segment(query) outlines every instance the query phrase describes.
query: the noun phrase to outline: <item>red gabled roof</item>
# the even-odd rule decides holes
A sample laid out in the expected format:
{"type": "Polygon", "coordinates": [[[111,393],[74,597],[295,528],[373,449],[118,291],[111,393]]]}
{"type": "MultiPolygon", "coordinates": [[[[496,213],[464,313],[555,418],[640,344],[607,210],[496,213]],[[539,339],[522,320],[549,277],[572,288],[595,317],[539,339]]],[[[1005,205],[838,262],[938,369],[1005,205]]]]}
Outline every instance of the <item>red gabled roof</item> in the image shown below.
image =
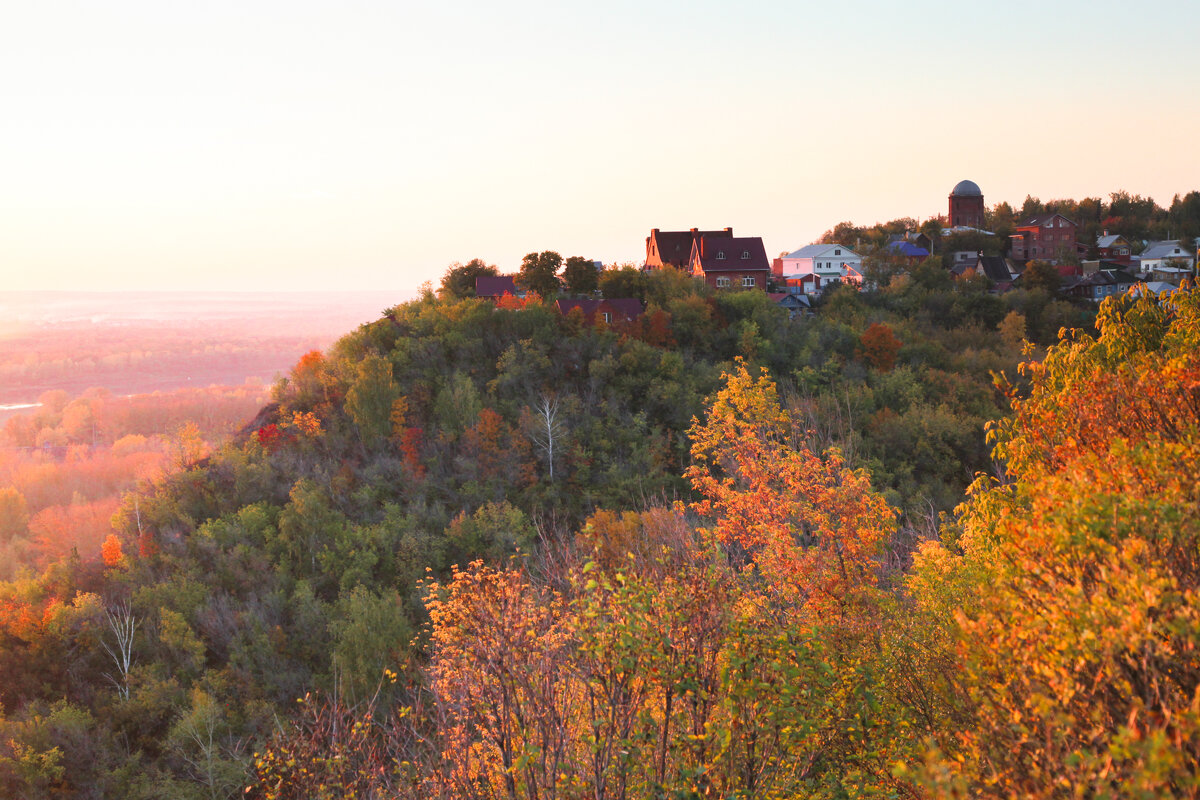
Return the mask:
{"type": "Polygon", "coordinates": [[[647,263],[665,264],[685,269],[688,265],[695,240],[704,236],[716,238],[722,237],[727,238],[732,237],[732,227],[717,231],[701,231],[697,229],[686,231],[664,231],[653,229],[647,239],[647,263]]]}
{"type": "Polygon", "coordinates": [[[693,248],[692,265],[698,263],[704,272],[759,270],[770,271],[770,264],[761,237],[715,237],[701,236],[693,248]]]}
{"type": "Polygon", "coordinates": [[[519,293],[512,276],[503,275],[501,276],[477,276],[476,281],[476,296],[481,298],[488,297],[499,297],[506,294],[517,296],[519,293]]]}
{"type": "Polygon", "coordinates": [[[1060,217],[1074,227],[1076,223],[1058,212],[1050,212],[1033,216],[1023,223],[1016,226],[1017,230],[1028,228],[1041,228],[1046,222],[1055,217],[1060,217]]]}

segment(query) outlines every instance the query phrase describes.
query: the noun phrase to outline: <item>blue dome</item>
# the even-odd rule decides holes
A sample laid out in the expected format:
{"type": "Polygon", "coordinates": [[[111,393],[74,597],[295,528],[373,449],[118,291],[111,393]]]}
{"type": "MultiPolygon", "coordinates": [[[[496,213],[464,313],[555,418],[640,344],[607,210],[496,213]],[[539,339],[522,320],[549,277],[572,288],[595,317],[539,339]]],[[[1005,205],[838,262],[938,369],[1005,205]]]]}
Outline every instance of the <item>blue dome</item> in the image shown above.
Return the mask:
{"type": "Polygon", "coordinates": [[[957,196],[964,197],[968,196],[975,197],[975,196],[982,197],[982,192],[979,186],[971,180],[963,180],[958,183],[951,192],[951,196],[957,196]]]}

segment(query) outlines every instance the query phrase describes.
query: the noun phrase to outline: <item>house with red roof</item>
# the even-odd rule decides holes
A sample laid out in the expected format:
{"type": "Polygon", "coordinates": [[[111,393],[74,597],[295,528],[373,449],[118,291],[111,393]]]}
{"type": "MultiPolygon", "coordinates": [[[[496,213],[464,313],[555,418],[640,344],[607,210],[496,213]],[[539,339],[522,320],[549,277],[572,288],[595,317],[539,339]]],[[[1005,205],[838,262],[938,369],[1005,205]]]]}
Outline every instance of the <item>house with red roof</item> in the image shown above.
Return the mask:
{"type": "Polygon", "coordinates": [[[482,275],[476,277],[476,297],[496,300],[506,294],[516,297],[525,297],[525,292],[517,287],[513,275],[504,275],[492,276],[482,275]]]}
{"type": "Polygon", "coordinates": [[[644,309],[641,301],[633,298],[614,298],[610,299],[561,299],[556,301],[556,307],[561,315],[565,317],[575,309],[579,309],[587,321],[593,324],[599,321],[609,324],[616,322],[631,322],[642,315],[644,309]]]}
{"type": "Polygon", "coordinates": [[[704,234],[698,236],[694,242],[689,262],[690,272],[696,277],[704,279],[713,288],[754,288],[765,290],[771,271],[771,261],[767,255],[761,237],[710,236],[704,234]]]}
{"type": "Polygon", "coordinates": [[[646,259],[643,267],[643,271],[654,271],[668,266],[683,270],[689,270],[693,246],[700,237],[719,238],[732,238],[733,230],[730,226],[719,231],[701,231],[696,228],[685,231],[663,231],[654,228],[646,239],[646,259]]]}

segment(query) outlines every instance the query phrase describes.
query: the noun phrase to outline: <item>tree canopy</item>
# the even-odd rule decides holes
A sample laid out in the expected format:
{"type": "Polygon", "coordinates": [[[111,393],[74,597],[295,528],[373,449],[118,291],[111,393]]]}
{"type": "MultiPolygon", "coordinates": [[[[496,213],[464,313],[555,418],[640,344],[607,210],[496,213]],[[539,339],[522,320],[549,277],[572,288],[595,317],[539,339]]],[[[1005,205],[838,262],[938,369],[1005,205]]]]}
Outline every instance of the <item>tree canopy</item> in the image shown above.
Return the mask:
{"type": "Polygon", "coordinates": [[[534,292],[544,298],[552,299],[558,295],[561,289],[561,284],[558,274],[563,265],[563,257],[555,251],[531,252],[524,256],[516,280],[517,284],[527,291],[534,292]]]}

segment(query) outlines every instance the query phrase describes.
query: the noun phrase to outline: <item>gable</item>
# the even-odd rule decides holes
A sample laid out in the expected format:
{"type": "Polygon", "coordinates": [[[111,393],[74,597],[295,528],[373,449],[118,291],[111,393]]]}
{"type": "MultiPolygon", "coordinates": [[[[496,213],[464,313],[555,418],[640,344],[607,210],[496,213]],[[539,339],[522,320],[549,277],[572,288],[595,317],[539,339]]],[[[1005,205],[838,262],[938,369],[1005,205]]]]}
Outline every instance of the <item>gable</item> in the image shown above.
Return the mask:
{"type": "Polygon", "coordinates": [[[840,244],[825,244],[821,243],[806,246],[788,254],[785,258],[793,259],[812,258],[832,258],[857,259],[858,255],[849,248],[840,244]]]}
{"type": "Polygon", "coordinates": [[[647,240],[647,261],[655,260],[659,262],[681,268],[688,266],[695,241],[700,237],[723,238],[732,238],[732,228],[717,231],[700,231],[696,229],[685,231],[662,231],[654,228],[647,240]]]}
{"type": "Polygon", "coordinates": [[[692,263],[699,266],[705,272],[732,271],[769,271],[770,265],[761,237],[747,237],[731,238],[701,236],[693,247],[692,263]]]}
{"type": "Polygon", "coordinates": [[[1051,213],[1047,214],[1036,215],[1017,227],[1018,229],[1049,228],[1057,229],[1060,228],[1075,227],[1075,223],[1059,213],[1051,213]]]}
{"type": "Polygon", "coordinates": [[[1176,241],[1152,242],[1141,255],[1142,260],[1153,259],[1186,259],[1191,257],[1192,253],[1176,241]]]}
{"type": "Polygon", "coordinates": [[[999,256],[981,256],[978,260],[978,265],[986,276],[992,281],[996,283],[1012,280],[1012,276],[1009,270],[1006,259],[999,256]]]}

